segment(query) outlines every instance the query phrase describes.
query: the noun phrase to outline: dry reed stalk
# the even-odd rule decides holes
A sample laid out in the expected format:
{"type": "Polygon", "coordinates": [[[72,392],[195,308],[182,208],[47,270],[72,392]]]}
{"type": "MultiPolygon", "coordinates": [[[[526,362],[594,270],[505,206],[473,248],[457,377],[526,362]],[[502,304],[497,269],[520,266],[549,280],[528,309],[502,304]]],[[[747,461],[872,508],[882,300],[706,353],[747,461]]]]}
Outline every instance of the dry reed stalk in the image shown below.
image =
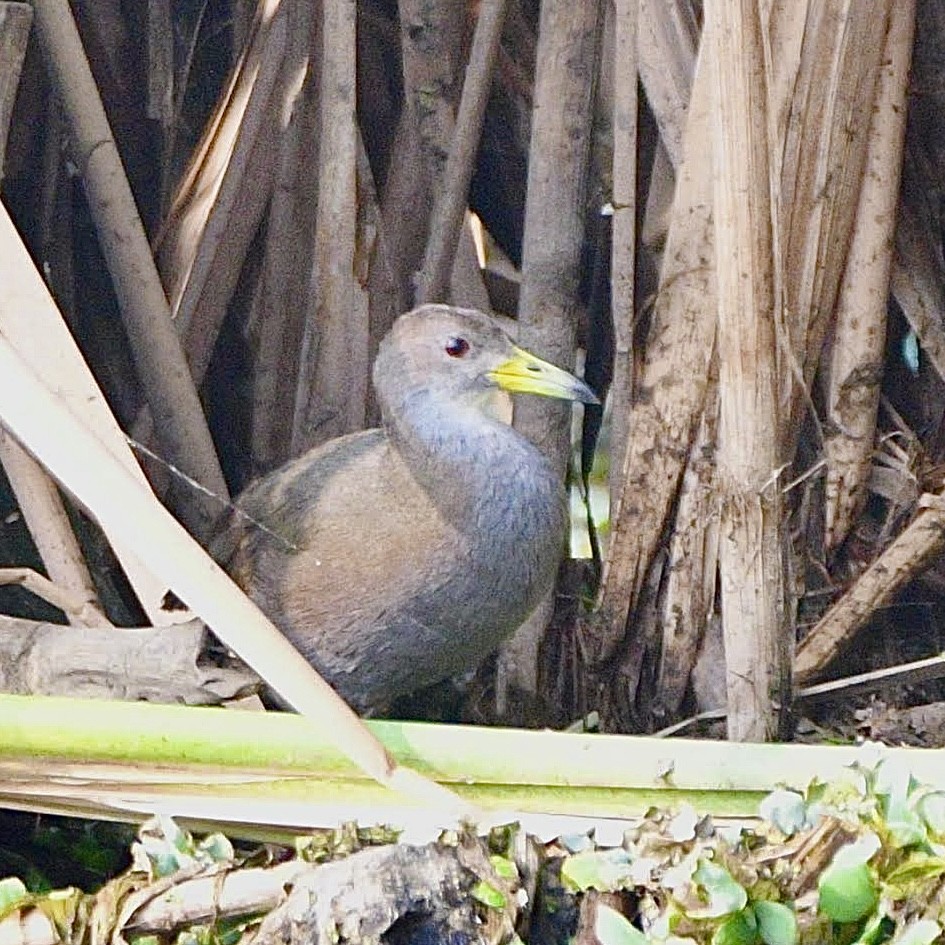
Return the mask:
{"type": "MultiPolygon", "coordinates": [[[[0,304],[0,325],[3,337],[36,372],[55,378],[59,395],[74,415],[83,419],[109,452],[147,490],[147,483],[85,362],[5,210],[0,207],[0,304]]],[[[180,614],[170,614],[160,606],[168,586],[157,578],[141,560],[135,550],[136,542],[126,543],[106,529],[106,534],[143,608],[153,623],[160,625],[182,619],[180,614]]]]}
{"type": "Polygon", "coordinates": [[[486,0],[480,6],[456,120],[456,133],[451,144],[439,191],[434,204],[423,263],[418,277],[417,302],[445,301],[468,202],[468,194],[500,44],[508,0],[486,0]]]}
{"type": "Polygon", "coordinates": [[[639,35],[640,77],[659,128],[661,141],[675,168],[682,162],[687,112],[690,100],[695,61],[699,44],[699,27],[691,0],[639,0],[639,35]]]}
{"type": "MultiPolygon", "coordinates": [[[[603,22],[602,5],[596,0],[578,4],[543,4],[541,12],[526,204],[519,319],[519,342],[525,347],[561,366],[573,367],[576,341],[576,309],[585,221],[593,106],[603,22]]],[[[537,404],[535,397],[516,404],[514,425],[546,454],[564,479],[570,453],[571,409],[560,403],[537,404]]],[[[515,634],[502,650],[500,692],[510,683],[528,694],[538,694],[538,650],[545,626],[536,618],[515,634]]]]}
{"type": "MultiPolygon", "coordinates": [[[[41,560],[51,580],[64,591],[83,599],[87,609],[93,611],[101,618],[101,608],[94,582],[68,518],[65,506],[56,487],[38,463],[11,438],[0,432],[0,461],[41,560]]],[[[63,611],[70,624],[87,625],[83,615],[71,608],[63,611]]]]}
{"type": "Polygon", "coordinates": [[[717,379],[713,377],[706,395],[706,408],[682,479],[672,535],[669,539],[664,592],[659,606],[660,618],[656,621],[661,636],[658,675],[654,684],[655,697],[662,712],[672,714],[678,711],[684,698],[708,622],[715,608],[720,530],[715,459],[718,431],[718,404],[717,379]]]}
{"type": "Polygon", "coordinates": [[[24,60],[33,16],[32,8],[28,3],[16,2],[1,2],[0,7],[0,182],[3,177],[7,142],[14,103],[24,60]]]}
{"type": "Polygon", "coordinates": [[[312,3],[291,3],[286,10],[288,32],[283,67],[288,75],[297,77],[283,110],[284,132],[279,139],[279,155],[267,222],[262,266],[253,301],[249,322],[254,350],[252,379],[253,391],[251,444],[254,473],[267,472],[292,457],[292,429],[305,319],[312,306],[315,235],[317,212],[319,143],[318,124],[318,58],[312,59],[312,52],[320,46],[319,21],[312,3]]]}
{"type": "Polygon", "coordinates": [[[318,206],[315,239],[315,306],[305,321],[292,438],[292,449],[295,454],[335,437],[362,429],[365,425],[370,364],[370,332],[367,295],[354,269],[357,250],[357,173],[358,131],[356,113],[356,0],[323,0],[321,57],[318,206]]]}
{"type": "MultiPolygon", "coordinates": [[[[203,412],[174,326],[151,252],[72,14],[66,0],[39,0],[33,7],[47,62],[71,129],[70,140],[112,279],[137,371],[154,418],[157,435],[168,461],[216,495],[226,495],[226,488],[203,412]]],[[[206,532],[219,508],[202,491],[181,492],[179,512],[197,534],[206,532]]]]}
{"type": "Polygon", "coordinates": [[[784,446],[789,457],[809,401],[809,392],[835,305],[854,222],[863,173],[875,85],[882,55],[890,0],[872,5],[869,17],[851,0],[807,4],[806,18],[793,0],[785,0],[775,8],[785,13],[779,20],[772,13],[771,42],[773,100],[770,113],[773,141],[772,155],[783,155],[782,163],[772,163],[776,214],[775,252],[780,261],[782,283],[776,286],[776,312],[788,313],[778,341],[785,364],[780,376],[784,446]],[[774,49],[798,50],[797,68],[789,55],[774,57],[774,49]]]}
{"type": "Polygon", "coordinates": [[[272,139],[280,134],[295,89],[283,66],[286,44],[286,15],[280,0],[260,0],[256,23],[227,88],[219,102],[180,185],[157,242],[159,262],[179,334],[183,342],[192,375],[198,384],[202,381],[250,243],[257,230],[276,176],[272,166],[272,139]]]}
{"type": "Polygon", "coordinates": [[[774,313],[771,199],[769,189],[767,86],[762,27],[756,0],[711,0],[706,7],[705,41],[714,45],[713,163],[717,290],[718,294],[719,437],[717,482],[721,506],[719,558],[721,606],[725,647],[728,736],[735,741],[771,741],[783,727],[780,720],[789,709],[791,648],[783,646],[792,627],[785,620],[785,584],[782,553],[785,537],[781,496],[774,313]]]}
{"type": "Polygon", "coordinates": [[[906,116],[907,90],[915,20],[915,0],[900,0],[892,6],[874,104],[867,159],[855,224],[836,310],[828,378],[827,405],[828,426],[825,447],[827,463],[826,496],[826,547],[829,552],[846,538],[866,499],[873,452],[885,347],[887,309],[906,116]]]}
{"type": "Polygon", "coordinates": [[[635,388],[647,393],[633,402],[628,427],[631,433],[624,456],[616,458],[622,491],[611,511],[611,536],[597,603],[597,615],[591,644],[596,661],[607,660],[625,635],[629,615],[634,612],[650,568],[660,546],[694,436],[705,406],[710,361],[713,355],[716,320],[710,169],[704,155],[705,141],[710,139],[706,51],[701,49],[687,118],[685,156],[678,173],[674,204],[647,346],[635,388]]]}
{"type": "Polygon", "coordinates": [[[812,682],[852,640],[865,623],[903,587],[923,571],[945,547],[945,498],[941,495],[923,496],[918,515],[871,564],[798,646],[795,664],[795,676],[799,686],[812,682]]]}
{"type": "MultiPolygon", "coordinates": [[[[611,456],[623,456],[630,433],[628,425],[633,386],[633,334],[635,318],[635,267],[637,202],[636,198],[637,176],[638,0],[618,0],[614,12],[612,203],[611,302],[614,337],[613,374],[609,395],[611,404],[611,456]]],[[[617,478],[618,465],[613,463],[610,487],[612,505],[616,504],[619,485],[617,478]]]]}
{"type": "MultiPolygon", "coordinates": [[[[99,603],[94,583],[68,519],[64,504],[54,484],[39,465],[14,440],[0,433],[0,461],[40,557],[52,581],[66,593],[78,597],[85,604],[84,608],[69,607],[63,611],[72,625],[81,624],[90,610],[98,613],[99,603]]],[[[0,8],[0,181],[4,165],[10,121],[23,63],[32,19],[32,7],[21,3],[1,3],[0,8]]]]}

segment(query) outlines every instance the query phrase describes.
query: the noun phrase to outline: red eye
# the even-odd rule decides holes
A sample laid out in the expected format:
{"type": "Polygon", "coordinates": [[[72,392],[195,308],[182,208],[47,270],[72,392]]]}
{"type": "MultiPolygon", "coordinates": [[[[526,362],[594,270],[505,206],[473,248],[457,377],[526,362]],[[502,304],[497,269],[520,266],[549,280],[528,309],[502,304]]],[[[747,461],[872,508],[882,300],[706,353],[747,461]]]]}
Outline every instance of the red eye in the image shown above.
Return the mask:
{"type": "Polygon", "coordinates": [[[450,338],[445,347],[445,351],[450,357],[457,358],[463,357],[469,350],[469,344],[464,338],[458,337],[450,338]]]}

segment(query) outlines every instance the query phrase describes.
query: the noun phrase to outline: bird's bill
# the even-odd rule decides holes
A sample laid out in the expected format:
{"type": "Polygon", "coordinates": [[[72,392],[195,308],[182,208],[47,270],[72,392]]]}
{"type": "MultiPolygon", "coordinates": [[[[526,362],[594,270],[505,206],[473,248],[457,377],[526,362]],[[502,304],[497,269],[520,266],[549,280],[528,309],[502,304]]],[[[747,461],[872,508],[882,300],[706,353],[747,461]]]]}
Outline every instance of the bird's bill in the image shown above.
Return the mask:
{"type": "Polygon", "coordinates": [[[488,373],[488,377],[502,389],[511,393],[527,393],[593,404],[600,402],[594,393],[585,383],[566,371],[540,358],[521,348],[515,347],[510,358],[488,373]]]}

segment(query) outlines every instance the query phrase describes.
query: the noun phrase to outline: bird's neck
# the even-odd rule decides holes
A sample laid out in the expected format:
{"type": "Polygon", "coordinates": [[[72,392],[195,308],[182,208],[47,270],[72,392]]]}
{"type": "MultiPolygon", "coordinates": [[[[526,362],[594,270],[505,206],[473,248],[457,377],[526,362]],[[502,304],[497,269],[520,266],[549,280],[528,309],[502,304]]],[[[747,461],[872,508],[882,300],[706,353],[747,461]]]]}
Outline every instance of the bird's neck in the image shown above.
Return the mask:
{"type": "Polygon", "coordinates": [[[513,524],[519,539],[529,540],[530,532],[558,528],[563,528],[563,488],[549,462],[531,443],[505,423],[486,414],[478,406],[439,399],[425,391],[413,391],[389,415],[387,427],[393,443],[416,480],[427,491],[443,515],[460,529],[506,530],[513,524]]]}

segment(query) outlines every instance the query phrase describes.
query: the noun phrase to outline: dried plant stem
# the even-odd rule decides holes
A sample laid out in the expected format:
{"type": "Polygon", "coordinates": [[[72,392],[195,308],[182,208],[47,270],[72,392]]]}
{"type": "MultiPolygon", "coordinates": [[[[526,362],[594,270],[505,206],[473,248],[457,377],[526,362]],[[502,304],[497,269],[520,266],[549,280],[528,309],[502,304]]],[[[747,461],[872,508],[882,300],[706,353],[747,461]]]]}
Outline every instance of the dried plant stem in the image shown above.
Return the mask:
{"type": "Polygon", "coordinates": [[[761,24],[756,0],[710,0],[706,6],[706,41],[714,45],[714,205],[718,296],[719,424],[718,483],[721,499],[720,583],[725,649],[729,739],[743,741],[772,740],[781,729],[778,713],[787,711],[790,691],[790,662],[782,642],[787,636],[785,623],[781,492],[778,481],[779,463],[773,294],[772,223],[769,183],[766,79],[761,24]]]}
{"type": "Polygon", "coordinates": [[[71,604],[67,607],[46,597],[49,602],[62,609],[71,624],[88,625],[87,613],[94,613],[97,622],[103,622],[95,586],[69,521],[63,502],[55,485],[38,463],[11,438],[0,431],[0,460],[37,550],[54,587],[58,587],[71,600],[81,600],[82,607],[71,604]]]}
{"type": "MultiPolygon", "coordinates": [[[[82,609],[97,610],[97,592],[68,519],[62,500],[54,484],[39,465],[13,440],[0,432],[0,460],[38,552],[52,581],[72,599],[80,599],[82,606],[62,608],[71,624],[81,623],[83,616],[82,609]]],[[[26,50],[33,9],[24,3],[0,3],[0,177],[4,166],[9,125],[26,50]]]]}
{"type": "MultiPolygon", "coordinates": [[[[3,337],[36,372],[46,372],[55,377],[59,395],[76,416],[81,416],[108,450],[147,489],[147,483],[58,310],[5,210],[0,206],[0,324],[3,337]]],[[[160,607],[167,586],[153,575],[136,554],[135,543],[127,545],[106,530],[106,534],[139,600],[153,623],[167,623],[170,615],[160,607]]],[[[181,619],[176,613],[170,619],[181,619]]]]}
{"type": "Polygon", "coordinates": [[[25,56],[33,14],[30,4],[21,2],[0,2],[0,181],[2,181],[7,141],[16,93],[25,56]]]}
{"type": "MultiPolygon", "coordinates": [[[[560,365],[573,367],[575,353],[577,296],[584,231],[593,99],[599,58],[602,9],[599,0],[573,4],[542,4],[526,206],[518,337],[523,346],[560,365]]],[[[570,450],[570,409],[560,403],[536,404],[545,398],[531,398],[516,405],[514,426],[538,445],[564,477],[570,450]]],[[[502,651],[500,693],[508,680],[527,693],[537,693],[538,647],[545,627],[535,620],[518,632],[502,651]]]]}
{"type": "Polygon", "coordinates": [[[865,500],[873,450],[885,345],[887,308],[906,117],[907,89],[915,20],[915,0],[898,0],[892,7],[873,111],[866,164],[856,220],[836,310],[827,399],[828,414],[826,504],[826,543],[828,550],[837,547],[847,535],[865,500]]]}
{"type": "Polygon", "coordinates": [[[683,142],[699,39],[699,28],[691,0],[639,0],[639,36],[640,76],[660,131],[660,137],[674,167],[678,167],[683,159],[683,142]]]}
{"type": "Polygon", "coordinates": [[[452,142],[443,176],[442,186],[433,208],[425,256],[418,280],[417,302],[445,301],[468,200],[468,193],[500,43],[508,0],[484,0],[480,8],[456,120],[456,133],[452,142]]]}
{"type": "MultiPolygon", "coordinates": [[[[83,627],[100,626],[111,626],[108,620],[97,607],[92,604],[84,588],[77,593],[73,589],[50,580],[29,568],[0,568],[0,585],[18,585],[53,606],[61,610],[73,625],[83,627]]],[[[6,434],[2,434],[6,440],[10,441],[6,434]]]]}
{"type": "Polygon", "coordinates": [[[317,211],[315,308],[305,323],[292,441],[295,454],[331,438],[364,428],[367,408],[367,387],[370,370],[370,332],[367,294],[357,275],[357,175],[358,131],[356,117],[356,0],[323,0],[321,73],[318,207],[317,211]]]}
{"type": "MultiPolygon", "coordinates": [[[[632,371],[635,283],[637,154],[638,68],[637,16],[638,0],[618,0],[615,7],[614,75],[612,197],[611,303],[614,334],[613,377],[610,390],[612,429],[611,438],[611,456],[624,457],[629,431],[628,425],[633,383],[632,371]]],[[[618,478],[621,463],[611,465],[611,503],[615,506],[620,485],[618,478]]]]}
{"type": "Polygon", "coordinates": [[[634,401],[628,426],[632,432],[620,468],[621,493],[611,511],[611,537],[598,597],[593,646],[595,660],[607,660],[623,638],[629,615],[633,612],[660,544],[687,460],[690,445],[704,409],[716,327],[714,253],[711,207],[711,176],[703,145],[710,137],[708,104],[707,57],[712,50],[701,48],[686,127],[685,158],[680,168],[657,297],[654,306],[649,337],[637,386],[649,395],[634,401]]]}
{"type": "Polygon", "coordinates": [[[795,675],[799,686],[812,682],[853,638],[875,611],[889,601],[899,589],[922,572],[945,546],[945,498],[938,496],[925,496],[921,504],[925,506],[915,519],[869,567],[811,631],[798,647],[795,665],[795,675]]]}
{"type": "MultiPolygon", "coordinates": [[[[73,155],[82,175],[91,210],[110,271],[138,373],[154,418],[156,433],[168,460],[215,494],[226,495],[226,488],[211,438],[157,272],[136,206],[67,0],[39,0],[33,6],[46,58],[70,126],[73,155]]],[[[196,490],[182,495],[180,513],[197,534],[205,533],[218,509],[196,490]]]]}
{"type": "Polygon", "coordinates": [[[247,48],[243,52],[236,70],[207,127],[178,191],[157,245],[161,271],[174,314],[176,331],[182,340],[191,372],[198,384],[203,380],[249,245],[259,225],[274,183],[272,138],[278,132],[278,118],[288,110],[279,95],[287,95],[289,83],[284,69],[287,17],[278,0],[262,0],[247,48]]]}

